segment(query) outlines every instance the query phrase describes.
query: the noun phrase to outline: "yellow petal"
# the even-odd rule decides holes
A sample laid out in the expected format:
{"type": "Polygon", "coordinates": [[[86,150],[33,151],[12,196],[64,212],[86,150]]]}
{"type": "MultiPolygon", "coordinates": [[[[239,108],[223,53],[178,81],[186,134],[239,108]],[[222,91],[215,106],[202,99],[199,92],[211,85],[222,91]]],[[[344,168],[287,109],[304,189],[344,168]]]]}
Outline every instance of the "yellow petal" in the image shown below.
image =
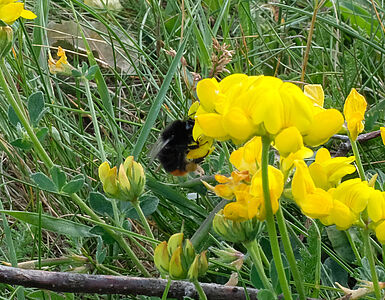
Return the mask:
{"type": "Polygon", "coordinates": [[[225,116],[223,117],[222,122],[223,127],[227,134],[228,134],[233,138],[243,142],[249,138],[255,129],[253,124],[251,120],[245,114],[240,108],[235,107],[229,110],[225,116]]]}
{"type": "Polygon", "coordinates": [[[321,84],[309,84],[304,87],[304,94],[312,100],[313,102],[314,103],[321,107],[323,107],[324,103],[324,92],[321,84]]]}
{"type": "Polygon", "coordinates": [[[10,3],[0,7],[0,20],[8,24],[11,24],[20,17],[24,9],[24,4],[22,3],[10,3]]]}
{"type": "Polygon", "coordinates": [[[313,163],[308,167],[309,171],[310,174],[316,187],[321,188],[325,190],[328,190],[329,186],[329,183],[326,171],[322,164],[316,162],[314,163],[313,163]]]}
{"type": "Polygon", "coordinates": [[[348,206],[343,203],[339,201],[334,201],[332,211],[331,209],[330,217],[332,221],[336,225],[339,230],[345,230],[352,226],[353,224],[358,218],[354,213],[352,213],[348,206]]]}
{"type": "Polygon", "coordinates": [[[216,79],[215,78],[211,78],[209,79],[204,79],[198,82],[197,87],[197,95],[201,105],[208,112],[214,112],[215,104],[215,99],[219,96],[220,92],[219,85],[216,79]]]}
{"type": "Polygon", "coordinates": [[[230,156],[230,161],[238,170],[243,171],[249,171],[250,174],[255,174],[259,167],[261,160],[262,150],[262,146],[261,137],[257,136],[249,141],[243,146],[232,152],[230,156]]]}
{"type": "Polygon", "coordinates": [[[344,105],[344,114],[349,132],[352,139],[356,140],[359,133],[363,131],[364,128],[363,123],[365,112],[367,105],[365,98],[361,95],[353,88],[347,98],[344,105]]]}
{"type": "Polygon", "coordinates": [[[312,193],[307,194],[305,199],[299,203],[301,209],[304,214],[312,218],[320,218],[325,217],[329,215],[333,206],[333,200],[330,194],[320,188],[316,188],[312,193]]]}
{"type": "Polygon", "coordinates": [[[368,215],[373,222],[377,222],[381,220],[381,219],[385,219],[385,193],[377,190],[373,190],[368,200],[368,208],[367,206],[368,211],[368,215]]]}
{"type": "Polygon", "coordinates": [[[109,163],[106,161],[99,166],[98,170],[98,174],[101,181],[103,183],[107,177],[109,173],[110,169],[109,163]]]}
{"type": "Polygon", "coordinates": [[[303,146],[303,141],[302,137],[300,133],[296,127],[290,127],[283,130],[276,136],[275,141],[275,146],[279,152],[282,158],[283,157],[287,157],[290,153],[294,153],[301,149],[303,146]]]}
{"type": "Polygon", "coordinates": [[[25,19],[35,19],[37,16],[32,12],[28,10],[26,10],[24,9],[21,13],[21,17],[25,19]]]}
{"type": "Polygon", "coordinates": [[[342,182],[337,188],[332,191],[333,198],[343,203],[353,212],[357,214],[363,211],[367,207],[368,200],[372,193],[372,188],[368,187],[367,182],[363,182],[358,178],[352,179],[342,182]]]}
{"type": "Polygon", "coordinates": [[[337,133],[341,128],[344,122],[343,118],[340,112],[334,109],[328,109],[322,111],[314,116],[313,122],[311,123],[311,127],[307,130],[303,132],[304,143],[308,145],[313,147],[318,146],[324,143],[332,136],[337,133]]]}
{"type": "Polygon", "coordinates": [[[207,113],[209,114],[205,114],[197,116],[196,117],[196,121],[204,134],[206,136],[218,139],[221,138],[228,136],[227,132],[225,130],[222,125],[222,116],[218,114],[212,113],[207,113]]]}
{"type": "Polygon", "coordinates": [[[310,175],[307,165],[304,161],[295,161],[296,170],[292,182],[292,192],[294,199],[301,208],[302,203],[306,198],[308,194],[310,194],[314,192],[316,188],[312,178],[310,175]]]}
{"type": "Polygon", "coordinates": [[[385,221],[383,221],[378,225],[376,226],[375,231],[377,239],[381,242],[379,243],[385,244],[385,221]]]}
{"type": "Polygon", "coordinates": [[[383,144],[385,145],[385,127],[380,127],[380,131],[383,144]]]}

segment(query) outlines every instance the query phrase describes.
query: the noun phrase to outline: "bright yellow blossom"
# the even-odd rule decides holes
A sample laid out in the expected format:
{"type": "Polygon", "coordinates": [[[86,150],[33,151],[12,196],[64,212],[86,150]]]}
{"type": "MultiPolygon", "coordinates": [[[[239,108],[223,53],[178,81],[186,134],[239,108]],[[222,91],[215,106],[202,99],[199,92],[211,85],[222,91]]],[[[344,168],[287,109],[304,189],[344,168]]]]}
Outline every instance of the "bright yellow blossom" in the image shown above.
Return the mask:
{"type": "Polygon", "coordinates": [[[315,147],[320,145],[326,142],[330,137],[338,132],[341,128],[344,122],[343,116],[340,112],[335,109],[323,109],[324,101],[324,92],[322,86],[318,84],[313,84],[311,85],[306,85],[304,88],[304,94],[312,101],[313,107],[313,121],[310,127],[306,130],[302,132],[303,137],[305,144],[315,147]],[[326,123],[325,120],[329,120],[326,123]]]}
{"type": "Polygon", "coordinates": [[[17,0],[0,0],[0,20],[8,24],[11,24],[21,17],[27,19],[33,19],[37,17],[33,12],[24,9],[24,3],[21,2],[17,2],[17,0]]]}
{"type": "Polygon", "coordinates": [[[315,186],[326,190],[330,188],[335,187],[339,184],[341,180],[345,175],[354,173],[356,169],[351,163],[355,160],[354,156],[346,157],[339,157],[331,158],[330,152],[326,148],[322,148],[317,151],[314,164],[313,162],[309,167],[309,171],[312,178],[315,184],[315,186]]]}
{"type": "Polygon", "coordinates": [[[385,244],[385,192],[378,191],[373,189],[371,196],[368,202],[368,216],[374,223],[371,224],[371,227],[374,228],[377,237],[379,241],[383,244],[385,244]]]}
{"type": "Polygon", "coordinates": [[[347,123],[347,127],[350,134],[351,139],[355,141],[360,133],[364,130],[364,122],[363,124],[365,112],[367,105],[365,98],[361,95],[353,88],[347,98],[344,105],[344,115],[347,123]]]}
{"type": "Polygon", "coordinates": [[[117,180],[117,170],[116,166],[112,168],[111,169],[107,161],[100,165],[98,170],[99,172],[99,176],[100,180],[102,183],[104,192],[109,195],[117,195],[118,191],[117,180]]]}
{"type": "Polygon", "coordinates": [[[255,174],[260,167],[262,152],[262,144],[261,137],[254,137],[243,146],[232,152],[230,156],[230,161],[238,170],[243,171],[248,171],[251,175],[255,174]]]}
{"type": "Polygon", "coordinates": [[[283,130],[275,137],[274,144],[275,148],[279,151],[281,159],[281,170],[285,173],[289,171],[292,167],[295,160],[300,160],[311,157],[313,154],[312,150],[304,146],[302,137],[300,133],[297,128],[292,126],[287,128],[283,130]]]}
{"type": "Polygon", "coordinates": [[[325,225],[330,225],[335,224],[339,230],[343,230],[347,229],[359,220],[359,215],[366,207],[371,194],[371,189],[366,182],[362,182],[359,178],[348,180],[342,183],[335,188],[332,188],[327,191],[316,186],[310,174],[309,169],[303,161],[295,161],[296,171],[292,183],[292,191],[294,199],[301,209],[304,214],[312,218],[318,218],[325,225]]]}
{"type": "Polygon", "coordinates": [[[249,76],[242,74],[232,74],[219,82],[214,78],[201,80],[197,86],[197,93],[200,103],[198,108],[194,105],[196,123],[193,130],[194,138],[202,134],[220,140],[232,139],[234,143],[241,144],[253,136],[271,135],[275,136],[287,127],[296,127],[303,137],[306,144],[313,146],[320,145],[342,128],[343,116],[336,110],[326,110],[319,106],[322,102],[317,101],[319,110],[315,110],[315,104],[298,86],[271,76],[249,76]],[[323,121],[328,118],[327,124],[323,121]]]}
{"type": "Polygon", "coordinates": [[[383,144],[385,145],[385,127],[380,127],[380,132],[383,144]]]}

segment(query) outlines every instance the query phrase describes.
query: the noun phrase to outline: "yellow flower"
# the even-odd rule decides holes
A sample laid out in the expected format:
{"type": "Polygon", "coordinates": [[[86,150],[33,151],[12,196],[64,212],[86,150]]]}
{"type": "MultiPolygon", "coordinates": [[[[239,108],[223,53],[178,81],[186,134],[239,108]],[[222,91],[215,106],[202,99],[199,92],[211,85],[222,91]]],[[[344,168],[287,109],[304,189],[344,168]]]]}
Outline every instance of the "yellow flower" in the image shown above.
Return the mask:
{"type": "Polygon", "coordinates": [[[313,105],[313,120],[311,126],[306,130],[302,132],[303,137],[305,144],[313,147],[318,146],[324,143],[333,135],[339,132],[344,122],[343,116],[340,112],[335,109],[323,109],[324,101],[324,92],[322,86],[317,84],[313,85],[306,85],[304,88],[304,94],[312,101],[313,105]]]}
{"type": "Polygon", "coordinates": [[[374,228],[377,237],[379,241],[383,244],[385,244],[385,192],[378,191],[373,189],[368,201],[368,215],[372,222],[371,227],[374,228]]]}
{"type": "Polygon", "coordinates": [[[98,170],[99,174],[99,177],[102,183],[104,192],[109,195],[113,196],[117,196],[118,195],[117,176],[117,170],[116,166],[112,168],[111,169],[108,163],[109,162],[105,162],[100,165],[98,170]]]}
{"type": "MultiPolygon", "coordinates": [[[[284,177],[281,171],[269,165],[268,168],[269,188],[271,205],[273,214],[277,212],[279,205],[278,201],[283,191],[284,183],[284,177]]],[[[250,190],[250,194],[255,197],[261,201],[261,205],[257,208],[255,208],[256,213],[256,217],[260,220],[264,220],[266,217],[265,201],[263,196],[262,179],[262,170],[260,169],[252,178],[250,190]]]]}
{"type": "Polygon", "coordinates": [[[12,24],[15,21],[20,17],[27,19],[33,19],[37,17],[33,12],[24,9],[24,3],[18,2],[16,1],[18,0],[0,0],[0,20],[8,24],[12,24]]]}
{"type": "Polygon", "coordinates": [[[309,171],[312,178],[316,186],[325,190],[337,186],[345,175],[354,173],[356,169],[351,163],[355,160],[354,156],[347,157],[338,157],[332,158],[329,152],[326,148],[322,148],[317,151],[314,164],[313,162],[309,167],[309,171]]]}
{"type": "Polygon", "coordinates": [[[248,189],[250,181],[250,176],[248,171],[234,171],[231,173],[231,177],[227,177],[216,173],[215,177],[216,181],[221,184],[216,185],[215,187],[211,185],[204,181],[202,181],[205,186],[210,190],[214,192],[218,196],[230,200],[234,198],[234,194],[236,191],[240,191],[248,189]]]}
{"type": "Polygon", "coordinates": [[[48,63],[49,69],[51,74],[57,74],[57,73],[61,74],[68,75],[68,76],[72,74],[72,69],[75,69],[68,63],[64,48],[63,50],[61,46],[59,46],[58,48],[57,55],[59,59],[60,60],[56,61],[52,58],[50,51],[49,54],[48,63]]]}
{"type": "Polygon", "coordinates": [[[196,121],[193,131],[194,139],[202,134],[220,140],[232,139],[234,143],[239,144],[243,143],[253,136],[270,135],[274,136],[278,134],[284,129],[290,127],[296,127],[303,137],[305,143],[312,146],[316,146],[327,141],[331,136],[339,131],[343,123],[343,117],[339,111],[332,109],[326,110],[322,108],[323,100],[323,89],[318,86],[317,91],[308,94],[313,98],[306,95],[300,88],[293,84],[270,76],[247,76],[243,74],[232,74],[219,82],[214,78],[201,80],[197,86],[197,93],[200,103],[199,108],[194,102],[193,107],[196,121]],[[324,122],[326,118],[328,122],[324,122]]]}
{"type": "Polygon", "coordinates": [[[117,171],[117,167],[110,168],[108,162],[102,163],[99,167],[99,177],[102,183],[105,193],[112,197],[125,201],[137,201],[139,197],[143,192],[145,183],[145,176],[143,168],[141,165],[133,160],[133,155],[126,158],[124,163],[120,165],[118,173],[117,171]]]}
{"type": "Polygon", "coordinates": [[[347,124],[348,131],[352,140],[356,140],[358,136],[364,129],[364,122],[363,124],[365,112],[367,105],[365,98],[361,95],[353,88],[347,98],[344,105],[344,113],[347,124]]]}
{"type": "Polygon", "coordinates": [[[385,145],[385,127],[380,127],[380,132],[383,144],[385,145]]]}
{"type": "Polygon", "coordinates": [[[304,214],[312,218],[318,218],[325,225],[330,225],[335,224],[339,230],[343,230],[347,229],[359,220],[359,215],[366,207],[371,194],[371,189],[366,182],[362,182],[359,178],[348,180],[342,183],[335,188],[332,188],[326,191],[316,186],[313,181],[308,168],[303,161],[295,161],[296,171],[293,177],[292,188],[293,198],[299,206],[304,214]]]}
{"type": "Polygon", "coordinates": [[[302,136],[297,128],[292,126],[285,129],[280,132],[275,138],[275,142],[274,147],[279,151],[281,159],[281,170],[285,173],[289,171],[292,167],[295,160],[303,160],[304,158],[308,158],[313,155],[313,151],[305,146],[304,148],[303,140],[302,136]]]}
{"type": "Polygon", "coordinates": [[[248,171],[251,175],[255,174],[260,167],[262,151],[262,144],[261,137],[254,137],[243,146],[232,152],[230,156],[230,161],[238,170],[243,171],[248,171]]]}
{"type": "Polygon", "coordinates": [[[247,190],[234,192],[237,201],[229,203],[225,206],[223,210],[223,214],[227,219],[240,222],[248,220],[254,218],[257,214],[259,210],[262,203],[262,198],[254,196],[250,194],[248,188],[247,190]]]}

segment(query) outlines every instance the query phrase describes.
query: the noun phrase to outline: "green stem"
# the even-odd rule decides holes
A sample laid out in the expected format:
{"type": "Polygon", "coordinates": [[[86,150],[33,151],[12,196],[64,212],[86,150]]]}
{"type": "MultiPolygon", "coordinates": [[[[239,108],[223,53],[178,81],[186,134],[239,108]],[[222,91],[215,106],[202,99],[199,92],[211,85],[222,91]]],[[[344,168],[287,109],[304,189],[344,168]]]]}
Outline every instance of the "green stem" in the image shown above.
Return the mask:
{"type": "MultiPolygon", "coordinates": [[[[7,82],[4,77],[2,69],[6,67],[4,63],[4,59],[0,59],[0,86],[3,90],[6,97],[13,108],[20,121],[34,145],[34,149],[47,168],[53,168],[54,164],[45,150],[36,136],[28,120],[25,115],[23,108],[19,106],[17,102],[13,96],[8,86],[14,84],[13,82],[7,82]]],[[[109,234],[113,236],[118,243],[136,265],[143,275],[147,277],[151,277],[151,276],[141,263],[135,254],[124,239],[109,228],[103,227],[109,234]]],[[[104,223],[102,219],[97,216],[90,207],[88,207],[84,201],[76,194],[70,194],[72,200],[78,205],[82,212],[87,214],[94,220],[104,223]]]]}
{"type": "Polygon", "coordinates": [[[369,262],[372,279],[373,286],[376,299],[381,299],[381,294],[379,285],[378,278],[375,267],[375,265],[370,239],[369,229],[366,227],[363,231],[364,248],[366,253],[365,254],[369,262]]]}
{"type": "MultiPolygon", "coordinates": [[[[9,83],[9,85],[13,93],[13,95],[20,108],[23,108],[23,103],[17,89],[12,77],[8,69],[2,61],[1,64],[2,70],[4,74],[6,79],[9,83]]],[[[24,113],[24,110],[21,111],[24,113]]]]}
{"type": "Polygon", "coordinates": [[[162,296],[162,300],[167,300],[167,297],[171,284],[172,281],[170,277],[168,277],[167,280],[167,284],[164,291],[162,296]]]}
{"type": "Polygon", "coordinates": [[[202,288],[197,280],[194,280],[192,281],[198,293],[199,297],[200,300],[207,300],[207,297],[202,288]]]}
{"type": "Polygon", "coordinates": [[[359,252],[355,244],[349,231],[347,230],[346,229],[345,233],[347,237],[352,250],[356,258],[358,266],[362,266],[361,261],[361,257],[359,252]]]}
{"type": "MultiPolygon", "coordinates": [[[[132,204],[134,207],[141,221],[147,235],[149,237],[153,239],[154,239],[154,237],[150,227],[144,214],[140,206],[140,202],[137,200],[135,201],[133,201],[132,204]]],[[[154,248],[156,247],[156,243],[152,243],[152,244],[154,248]]]]}
{"type": "Polygon", "coordinates": [[[278,275],[279,280],[284,297],[286,300],[292,299],[291,293],[285,273],[281,256],[275,224],[274,216],[272,211],[272,207],[270,197],[269,185],[268,176],[268,160],[270,144],[271,142],[269,137],[263,135],[262,140],[262,158],[261,162],[262,176],[262,182],[263,192],[266,214],[266,225],[268,232],[273,257],[278,275]]]}
{"type": "Polygon", "coordinates": [[[354,154],[357,167],[359,175],[362,181],[366,181],[364,169],[362,163],[359,153],[357,145],[357,142],[352,140],[349,135],[351,143],[353,154],[354,154]]]}
{"type": "Polygon", "coordinates": [[[316,245],[316,263],[315,267],[314,286],[313,297],[318,299],[320,291],[321,271],[322,264],[321,263],[321,233],[317,224],[313,219],[313,225],[315,229],[317,234],[316,245]]]}
{"type": "Polygon", "coordinates": [[[252,240],[254,241],[242,243],[243,244],[247,250],[252,260],[260,278],[265,289],[272,291],[274,295],[275,293],[271,283],[267,277],[264,270],[261,258],[256,240],[252,240]]]}
{"type": "Polygon", "coordinates": [[[24,128],[29,136],[35,147],[34,148],[41,160],[45,163],[48,168],[52,168],[54,164],[42,146],[40,142],[34,132],[32,127],[29,123],[28,119],[26,117],[23,107],[20,107],[11,92],[9,88],[8,84],[11,85],[15,83],[11,82],[7,83],[4,76],[2,69],[6,68],[4,63],[4,59],[0,59],[0,85],[5,95],[15,112],[24,128]]]}
{"type": "Polygon", "coordinates": [[[291,272],[292,273],[296,288],[299,295],[299,299],[306,300],[306,296],[303,283],[303,279],[299,271],[297,264],[291,244],[288,232],[286,226],[285,219],[281,208],[280,206],[276,215],[277,220],[282,242],[284,247],[285,252],[289,263],[291,272]]]}
{"type": "Polygon", "coordinates": [[[121,224],[119,214],[119,212],[116,201],[114,198],[110,198],[112,206],[114,219],[116,226],[121,227],[122,227],[121,224]]]}
{"type": "Polygon", "coordinates": [[[106,161],[106,157],[101,137],[98,123],[93,102],[89,84],[89,82],[84,76],[83,81],[85,85],[85,91],[87,98],[90,111],[93,124],[96,138],[99,150],[100,157],[102,162],[106,161]]]}

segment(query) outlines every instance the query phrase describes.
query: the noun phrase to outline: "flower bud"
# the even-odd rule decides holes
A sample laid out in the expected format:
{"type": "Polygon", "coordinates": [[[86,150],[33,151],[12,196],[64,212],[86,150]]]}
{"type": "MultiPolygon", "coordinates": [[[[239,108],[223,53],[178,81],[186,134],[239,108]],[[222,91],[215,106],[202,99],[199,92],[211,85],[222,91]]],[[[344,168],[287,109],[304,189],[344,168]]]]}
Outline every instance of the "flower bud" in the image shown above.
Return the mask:
{"type": "Polygon", "coordinates": [[[245,221],[234,221],[226,218],[223,213],[223,209],[218,212],[215,216],[213,220],[213,229],[221,236],[227,241],[237,243],[247,242],[255,239],[258,229],[257,222],[259,221],[255,218],[249,219],[245,221]]]}
{"type": "Polygon", "coordinates": [[[11,27],[9,26],[0,26],[0,59],[2,59],[6,57],[6,56],[10,51],[12,46],[13,38],[13,31],[11,27]]]}
{"type": "Polygon", "coordinates": [[[143,192],[145,184],[145,174],[143,168],[139,163],[135,162],[133,156],[126,157],[126,161],[120,166],[119,171],[119,186],[123,194],[130,201],[136,201],[143,192]]]}
{"type": "Polygon", "coordinates": [[[183,268],[182,260],[182,256],[183,252],[182,246],[179,246],[173,253],[170,260],[169,269],[169,274],[172,279],[185,279],[186,277],[187,272],[188,271],[183,268]]]}
{"type": "Polygon", "coordinates": [[[192,281],[197,280],[199,273],[199,255],[196,255],[195,258],[188,271],[188,273],[187,275],[188,279],[192,281]]]}
{"type": "Polygon", "coordinates": [[[99,173],[99,177],[102,183],[104,192],[108,195],[114,197],[118,197],[119,193],[119,191],[117,183],[117,174],[116,167],[110,168],[108,162],[103,162],[99,167],[98,171],[99,173]]]}
{"type": "Polygon", "coordinates": [[[232,266],[233,266],[239,270],[242,266],[244,261],[245,255],[242,253],[229,246],[223,249],[220,249],[212,247],[211,246],[210,251],[214,253],[218,257],[216,260],[221,263],[228,264],[232,266]]]}
{"type": "Polygon", "coordinates": [[[168,274],[169,268],[170,258],[167,247],[167,242],[163,241],[155,248],[154,255],[154,261],[155,265],[159,271],[163,274],[168,274]]]}
{"type": "Polygon", "coordinates": [[[185,242],[184,249],[183,247],[183,252],[186,262],[187,265],[190,265],[193,261],[195,257],[195,251],[193,246],[190,240],[187,239],[185,242]]]}
{"type": "Polygon", "coordinates": [[[175,251],[177,248],[182,246],[183,238],[183,233],[176,233],[170,237],[168,241],[168,245],[167,247],[169,255],[172,256],[175,251]]]}
{"type": "Polygon", "coordinates": [[[199,256],[199,263],[198,276],[201,276],[205,274],[208,269],[208,265],[207,254],[206,256],[207,251],[203,251],[199,256]]]}

